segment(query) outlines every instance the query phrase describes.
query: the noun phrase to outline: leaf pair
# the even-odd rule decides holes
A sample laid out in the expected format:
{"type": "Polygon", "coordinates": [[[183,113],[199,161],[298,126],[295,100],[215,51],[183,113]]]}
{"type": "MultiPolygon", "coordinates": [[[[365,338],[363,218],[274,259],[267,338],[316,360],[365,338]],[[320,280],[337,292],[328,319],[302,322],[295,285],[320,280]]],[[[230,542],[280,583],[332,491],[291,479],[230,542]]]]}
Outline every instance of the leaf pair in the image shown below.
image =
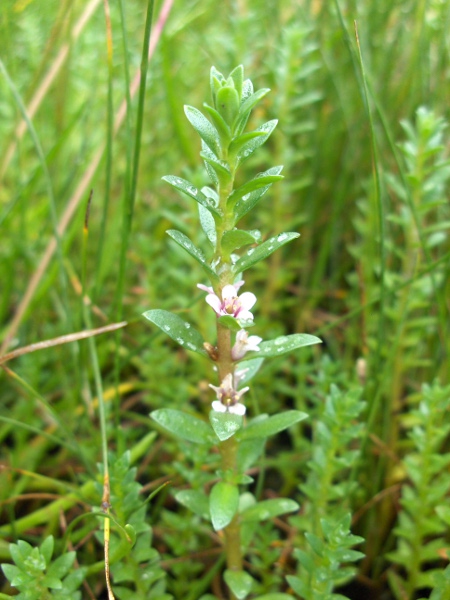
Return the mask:
{"type": "MultiPolygon", "coordinates": [[[[159,309],[154,309],[145,312],[143,316],[157,326],[162,331],[183,347],[187,349],[207,357],[208,355],[204,347],[205,342],[202,336],[191,324],[175,314],[165,310],[159,309]]],[[[258,359],[262,358],[273,357],[288,353],[305,346],[321,343],[321,340],[315,336],[307,334],[293,334],[285,336],[281,336],[272,340],[259,343],[260,352],[254,351],[249,353],[249,357],[258,359]]],[[[232,321],[231,324],[225,315],[220,323],[235,331],[235,320],[231,316],[232,321]]]]}

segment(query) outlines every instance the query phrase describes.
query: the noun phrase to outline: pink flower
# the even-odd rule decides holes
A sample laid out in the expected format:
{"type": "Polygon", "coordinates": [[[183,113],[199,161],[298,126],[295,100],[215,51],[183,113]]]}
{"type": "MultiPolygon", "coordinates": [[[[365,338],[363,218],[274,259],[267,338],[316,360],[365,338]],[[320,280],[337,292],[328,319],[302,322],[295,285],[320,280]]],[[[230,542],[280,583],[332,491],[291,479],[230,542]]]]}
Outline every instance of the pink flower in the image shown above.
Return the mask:
{"type": "Polygon", "coordinates": [[[210,384],[210,387],[216,392],[217,400],[212,402],[212,407],[215,412],[226,412],[243,416],[246,411],[245,405],[239,402],[242,395],[249,390],[249,386],[238,391],[235,388],[236,384],[233,384],[233,376],[230,372],[223,380],[219,387],[210,384]]]}
{"type": "Polygon", "coordinates": [[[259,347],[258,345],[262,340],[262,338],[258,336],[249,336],[246,330],[242,329],[237,333],[236,338],[236,342],[233,347],[231,351],[232,359],[235,361],[239,360],[249,351],[259,351],[259,347]]]}
{"type": "Polygon", "coordinates": [[[238,298],[237,291],[245,282],[241,281],[233,285],[228,284],[223,287],[222,292],[222,300],[214,292],[213,288],[198,284],[197,287],[209,293],[204,300],[211,306],[218,316],[230,315],[241,320],[253,320],[253,315],[250,310],[256,302],[256,296],[250,292],[245,292],[238,298]]]}

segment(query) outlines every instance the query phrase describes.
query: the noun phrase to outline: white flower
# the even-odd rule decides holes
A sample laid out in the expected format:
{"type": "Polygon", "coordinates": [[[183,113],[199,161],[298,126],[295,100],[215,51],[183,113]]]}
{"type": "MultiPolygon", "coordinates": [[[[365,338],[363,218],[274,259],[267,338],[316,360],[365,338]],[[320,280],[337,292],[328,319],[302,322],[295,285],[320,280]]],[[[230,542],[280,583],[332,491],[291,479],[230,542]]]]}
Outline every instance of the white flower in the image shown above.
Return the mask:
{"type": "Polygon", "coordinates": [[[239,402],[242,395],[249,390],[249,386],[237,391],[233,382],[233,375],[229,372],[225,377],[219,387],[209,384],[210,387],[216,392],[217,400],[212,403],[213,410],[217,412],[226,412],[243,416],[246,411],[246,406],[239,402]]]}
{"type": "Polygon", "coordinates": [[[262,338],[258,336],[249,336],[246,330],[242,329],[237,333],[236,338],[236,342],[233,347],[231,351],[232,359],[235,361],[239,360],[249,351],[259,351],[260,349],[258,345],[262,340],[262,338]]]}
{"type": "Polygon", "coordinates": [[[214,292],[213,288],[199,284],[198,283],[197,287],[209,293],[204,300],[211,306],[218,316],[230,315],[241,320],[253,320],[253,315],[250,310],[256,302],[256,296],[250,292],[245,292],[238,298],[237,291],[245,282],[241,281],[233,285],[229,284],[224,286],[221,293],[222,299],[214,292]]]}
{"type": "Polygon", "coordinates": [[[237,415],[244,416],[246,411],[246,406],[241,403],[236,403],[235,405],[227,406],[217,400],[212,402],[212,408],[215,412],[219,412],[223,413],[227,412],[231,414],[235,414],[237,415]]]}

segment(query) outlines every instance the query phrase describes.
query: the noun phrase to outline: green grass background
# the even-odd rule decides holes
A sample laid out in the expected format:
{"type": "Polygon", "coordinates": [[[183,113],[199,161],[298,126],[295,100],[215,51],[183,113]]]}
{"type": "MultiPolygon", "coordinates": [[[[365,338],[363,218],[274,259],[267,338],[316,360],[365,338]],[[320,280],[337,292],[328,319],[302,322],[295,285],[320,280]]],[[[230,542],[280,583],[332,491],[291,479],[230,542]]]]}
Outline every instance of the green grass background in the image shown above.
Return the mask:
{"type": "MultiPolygon", "coordinates": [[[[367,406],[363,462],[359,469],[360,490],[353,507],[356,511],[403,478],[400,456],[407,450],[408,407],[425,383],[449,384],[449,275],[448,134],[442,121],[448,118],[450,4],[440,0],[321,1],[229,0],[175,1],[163,26],[157,23],[163,2],[156,2],[152,31],[162,30],[149,65],[142,126],[137,125],[138,97],[128,98],[130,111],[116,134],[113,121],[140,66],[147,4],[139,0],[111,4],[112,60],[108,61],[105,15],[100,1],[80,32],[76,27],[89,3],[69,0],[3,0],[0,6],[0,174],[0,330],[3,340],[13,333],[7,350],[123,319],[130,323],[122,333],[106,333],[95,339],[96,368],[86,341],[45,349],[7,362],[12,372],[0,371],[1,517],[14,536],[39,536],[58,529],[56,512],[46,525],[19,521],[47,504],[38,493],[62,494],[61,485],[76,486],[94,474],[103,448],[98,425],[96,375],[101,377],[105,399],[109,446],[120,452],[137,446],[150,429],[149,410],[168,406],[207,414],[211,396],[207,386],[215,377],[197,355],[189,355],[149,327],[140,314],[151,307],[179,311],[213,341],[214,321],[196,287],[203,275],[164,234],[174,226],[206,249],[204,234],[199,230],[197,208],[160,180],[163,175],[177,174],[201,186],[209,183],[198,156],[200,144],[183,113],[183,103],[201,108],[208,99],[210,65],[226,73],[240,63],[256,86],[272,90],[252,115],[253,126],[276,117],[280,123],[267,144],[245,166],[241,181],[274,165],[284,164],[285,181],[276,184],[254,212],[245,218],[245,227],[261,229],[265,238],[281,231],[300,231],[301,237],[246,274],[246,288],[257,294],[255,333],[266,338],[299,331],[319,335],[325,344],[268,364],[254,381],[249,409],[272,414],[289,406],[307,410],[310,396],[323,397],[331,380],[344,387],[360,381],[367,406]],[[11,328],[60,221],[82,184],[86,182],[66,229],[57,237],[56,251],[39,277],[16,327],[11,328]],[[17,135],[23,107],[29,107],[46,77],[55,70],[55,76],[23,134],[17,135]],[[141,134],[140,161],[133,213],[130,200],[134,145],[141,134]],[[432,114],[419,135],[413,126],[422,105],[432,114]],[[82,232],[90,189],[92,194],[87,241],[82,232]],[[101,149],[102,157],[91,178],[87,175],[101,149]],[[91,302],[83,309],[82,286],[91,302]],[[399,144],[409,141],[407,157],[399,144]],[[410,136],[401,122],[410,122],[410,136]]],[[[372,540],[363,574],[383,587],[381,555],[391,547],[396,501],[382,507],[374,500],[358,533],[372,540]],[[382,524],[375,535],[371,528],[375,518],[382,524]]],[[[180,476],[170,465],[179,459],[175,445],[159,440],[148,455],[142,448],[140,478],[147,483],[180,476]]],[[[301,470],[287,468],[302,440],[272,448],[274,485],[281,493],[292,494],[301,470]]],[[[162,516],[162,497],[150,516],[161,541],[169,524],[162,516]]],[[[0,544],[0,557],[8,558],[7,543],[0,544]]]]}

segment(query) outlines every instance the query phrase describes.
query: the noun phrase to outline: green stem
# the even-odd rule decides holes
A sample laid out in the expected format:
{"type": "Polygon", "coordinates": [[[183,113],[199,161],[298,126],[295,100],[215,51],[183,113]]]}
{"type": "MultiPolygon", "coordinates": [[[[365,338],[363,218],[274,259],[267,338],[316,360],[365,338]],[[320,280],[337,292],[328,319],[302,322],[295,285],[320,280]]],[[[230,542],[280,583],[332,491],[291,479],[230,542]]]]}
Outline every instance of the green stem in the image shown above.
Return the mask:
{"type": "MultiPolygon", "coordinates": [[[[242,571],[242,554],[239,515],[237,513],[228,526],[224,530],[226,563],[229,570],[242,571]]],[[[218,323],[217,328],[218,369],[219,383],[221,383],[227,375],[234,372],[234,365],[231,354],[232,343],[231,336],[231,331],[218,323]]],[[[239,443],[234,435],[220,444],[220,449],[222,460],[222,471],[232,476],[238,473],[237,455],[239,443]]],[[[230,589],[230,600],[236,600],[236,597],[230,589]]]]}

